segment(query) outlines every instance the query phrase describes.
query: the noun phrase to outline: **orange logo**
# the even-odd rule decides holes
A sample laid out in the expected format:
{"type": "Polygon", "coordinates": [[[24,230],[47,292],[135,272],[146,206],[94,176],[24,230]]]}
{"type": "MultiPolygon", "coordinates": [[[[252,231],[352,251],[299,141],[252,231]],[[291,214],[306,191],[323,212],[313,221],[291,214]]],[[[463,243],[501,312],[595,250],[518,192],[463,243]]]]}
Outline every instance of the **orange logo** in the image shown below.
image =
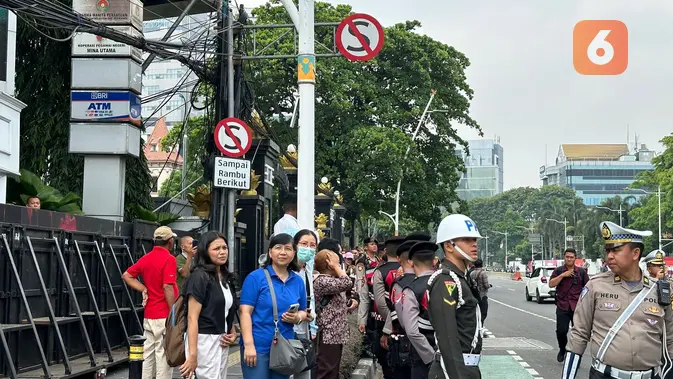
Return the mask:
{"type": "Polygon", "coordinates": [[[576,71],[583,75],[621,75],[628,67],[628,29],[623,22],[615,20],[583,20],[576,24],[573,31],[573,64],[576,71]]]}

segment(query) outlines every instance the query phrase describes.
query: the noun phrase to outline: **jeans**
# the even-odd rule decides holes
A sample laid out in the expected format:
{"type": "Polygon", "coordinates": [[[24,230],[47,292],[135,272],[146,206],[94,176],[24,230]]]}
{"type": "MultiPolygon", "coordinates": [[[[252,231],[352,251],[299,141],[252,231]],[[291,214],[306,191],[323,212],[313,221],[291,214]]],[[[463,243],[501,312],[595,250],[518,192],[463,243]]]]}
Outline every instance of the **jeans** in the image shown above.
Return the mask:
{"type": "Polygon", "coordinates": [[[289,376],[282,375],[269,369],[269,353],[261,353],[257,352],[257,359],[255,367],[251,367],[246,364],[244,358],[244,349],[242,346],[240,350],[240,355],[242,375],[244,379],[289,379],[289,376]]]}

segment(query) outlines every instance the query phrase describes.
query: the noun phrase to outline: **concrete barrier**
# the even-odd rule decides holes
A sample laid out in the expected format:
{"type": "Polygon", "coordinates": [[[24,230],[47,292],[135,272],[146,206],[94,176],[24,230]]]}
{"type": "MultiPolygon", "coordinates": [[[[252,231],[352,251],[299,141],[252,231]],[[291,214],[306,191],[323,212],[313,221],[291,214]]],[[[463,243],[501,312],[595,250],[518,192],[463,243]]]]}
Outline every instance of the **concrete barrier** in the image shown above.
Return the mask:
{"type": "Polygon", "coordinates": [[[372,358],[364,358],[359,360],[358,364],[355,369],[351,374],[350,379],[374,379],[376,374],[376,366],[372,358]]]}

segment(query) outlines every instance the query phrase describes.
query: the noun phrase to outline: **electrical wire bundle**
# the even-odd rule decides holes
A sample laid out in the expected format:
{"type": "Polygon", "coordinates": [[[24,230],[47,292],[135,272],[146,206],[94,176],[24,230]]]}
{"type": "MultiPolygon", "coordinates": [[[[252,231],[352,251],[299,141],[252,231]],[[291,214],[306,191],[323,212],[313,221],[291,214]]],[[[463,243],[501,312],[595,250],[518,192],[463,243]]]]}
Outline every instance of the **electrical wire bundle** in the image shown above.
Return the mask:
{"type": "MultiPolygon", "coordinates": [[[[205,62],[192,59],[172,50],[180,50],[185,47],[181,44],[177,44],[168,42],[147,40],[142,37],[135,38],[125,33],[113,29],[90,19],[74,11],[70,8],[60,3],[50,1],[24,0],[0,0],[0,6],[11,10],[20,18],[27,22],[27,18],[37,20],[50,27],[70,30],[72,34],[66,40],[71,38],[74,33],[81,32],[94,34],[150,52],[164,59],[175,59],[187,66],[202,79],[209,80],[211,76],[205,62]]],[[[39,30],[40,25],[33,25],[39,30]]]]}

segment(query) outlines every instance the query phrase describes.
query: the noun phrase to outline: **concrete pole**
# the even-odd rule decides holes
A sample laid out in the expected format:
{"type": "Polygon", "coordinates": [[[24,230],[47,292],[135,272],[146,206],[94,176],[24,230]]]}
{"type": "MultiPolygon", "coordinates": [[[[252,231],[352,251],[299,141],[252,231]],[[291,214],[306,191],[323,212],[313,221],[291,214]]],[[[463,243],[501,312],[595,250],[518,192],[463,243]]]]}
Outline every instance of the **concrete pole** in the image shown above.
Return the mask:
{"type": "Polygon", "coordinates": [[[662,244],[662,232],[661,227],[662,229],[661,212],[661,184],[660,186],[659,184],[657,193],[658,201],[658,240],[659,250],[663,249],[662,244]]]}
{"type": "Polygon", "coordinates": [[[297,215],[298,224],[302,228],[314,229],[315,161],[315,71],[316,67],[314,47],[314,0],[299,0],[299,22],[298,35],[299,39],[298,74],[299,110],[297,189],[298,206],[297,215]]]}

